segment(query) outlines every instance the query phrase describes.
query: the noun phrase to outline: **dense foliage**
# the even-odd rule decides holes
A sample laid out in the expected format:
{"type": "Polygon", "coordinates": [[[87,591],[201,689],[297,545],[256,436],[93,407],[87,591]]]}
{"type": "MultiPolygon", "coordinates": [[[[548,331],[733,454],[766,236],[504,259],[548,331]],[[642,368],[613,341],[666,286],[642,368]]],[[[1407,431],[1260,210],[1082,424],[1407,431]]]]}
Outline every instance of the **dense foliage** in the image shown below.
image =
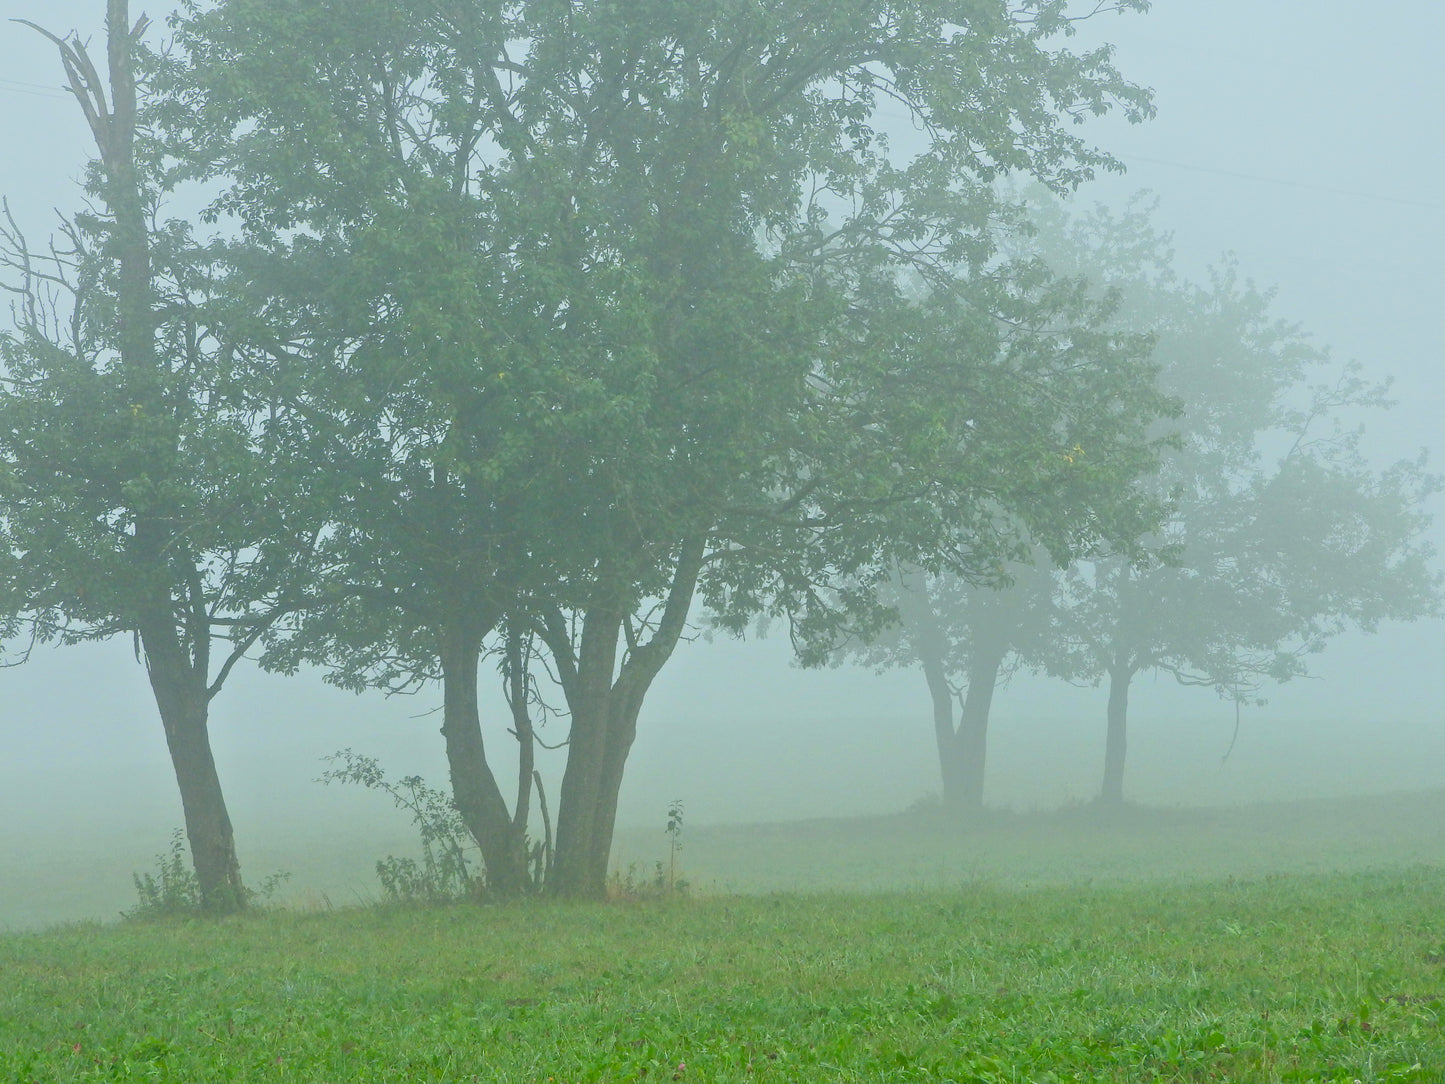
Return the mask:
{"type": "Polygon", "coordinates": [[[272,666],[322,662],[346,685],[442,679],[452,788],[499,892],[518,891],[527,877],[531,661],[544,654],[571,717],[552,874],[558,891],[595,894],[603,884],[621,776],[645,693],[681,635],[696,592],[733,628],[763,609],[788,616],[805,651],[821,651],[869,600],[845,584],[873,579],[899,557],[980,575],[1039,539],[1061,558],[1104,537],[1127,549],[1158,512],[1127,486],[1153,459],[1146,423],[1162,409],[1140,339],[1106,332],[1097,300],[997,247],[1012,216],[990,183],[1009,170],[1064,188],[1111,161],[1077,139],[1065,121],[1116,106],[1142,117],[1149,99],[1112,70],[1107,52],[1049,52],[1064,6],[981,4],[962,17],[949,5],[648,4],[412,6],[232,1],[188,11],[166,79],[168,123],[192,169],[226,186],[212,213],[236,224],[235,281],[265,320],[275,362],[296,374],[288,409],[303,422],[289,443],[342,491],[328,507],[318,604],[269,639],[272,666]],[[493,635],[505,646],[523,769],[509,804],[484,744],[476,704],[478,656],[493,635]],[[920,150],[894,154],[878,121],[881,104],[908,109],[928,136],[920,150]]]}

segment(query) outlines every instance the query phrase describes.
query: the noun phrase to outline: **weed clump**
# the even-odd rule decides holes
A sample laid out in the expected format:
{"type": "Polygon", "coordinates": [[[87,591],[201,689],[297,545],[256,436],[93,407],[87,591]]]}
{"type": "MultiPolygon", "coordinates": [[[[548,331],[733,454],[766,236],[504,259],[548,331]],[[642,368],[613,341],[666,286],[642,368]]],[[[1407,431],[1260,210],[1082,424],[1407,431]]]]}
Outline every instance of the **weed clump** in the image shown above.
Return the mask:
{"type": "MultiPolygon", "coordinates": [[[[186,854],[185,836],[181,827],[172,830],[168,851],[156,856],[155,872],[133,873],[132,877],[138,897],[137,906],[122,913],[122,917],[129,920],[156,919],[204,913],[204,907],[198,880],[186,854]]],[[[281,885],[290,878],[290,872],[276,872],[265,877],[256,888],[245,889],[245,902],[248,907],[271,900],[281,885]]]]}
{"type": "Polygon", "coordinates": [[[688,894],[689,881],[679,876],[679,857],[682,847],[682,834],[684,819],[684,806],[682,801],[676,799],[669,803],[664,831],[669,840],[667,861],[657,860],[649,875],[644,864],[630,862],[625,872],[618,868],[613,871],[608,883],[607,894],[609,898],[630,900],[663,898],[688,894]]]}
{"type": "Polygon", "coordinates": [[[132,874],[139,900],[136,907],[123,913],[123,917],[130,919],[152,918],[199,913],[203,907],[198,880],[186,857],[183,830],[177,828],[172,831],[169,851],[156,856],[156,871],[132,874]]]}
{"type": "Polygon", "coordinates": [[[449,795],[428,785],[419,775],[407,776],[394,783],[388,780],[378,761],[346,749],[324,759],[341,766],[324,772],[319,781],[355,784],[387,794],[398,808],[408,811],[421,839],[421,859],[388,855],[376,862],[376,871],[386,900],[396,903],[446,903],[474,897],[481,893],[484,879],[472,869],[481,859],[457,808],[449,795]]]}

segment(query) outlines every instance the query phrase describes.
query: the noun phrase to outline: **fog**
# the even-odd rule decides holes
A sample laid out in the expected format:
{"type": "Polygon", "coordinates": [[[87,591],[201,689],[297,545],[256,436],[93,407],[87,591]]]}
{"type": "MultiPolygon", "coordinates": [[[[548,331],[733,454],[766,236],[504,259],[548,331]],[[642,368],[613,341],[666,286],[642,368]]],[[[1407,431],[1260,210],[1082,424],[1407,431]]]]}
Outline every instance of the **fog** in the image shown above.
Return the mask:
{"type": "MultiPolygon", "coordinates": [[[[1128,177],[1100,179],[1078,198],[1119,204],[1140,188],[1159,194],[1159,225],[1173,231],[1180,269],[1194,276],[1225,251],[1237,253],[1243,273],[1278,288],[1275,310],[1375,376],[1393,376],[1397,407],[1370,422],[1368,448],[1381,461],[1439,448],[1438,419],[1445,415],[1445,198],[1445,149],[1434,136],[1445,96],[1438,46],[1445,37],[1445,8],[1425,0],[1405,0],[1376,10],[1338,1],[1162,0],[1148,16],[1096,18],[1078,40],[1115,42],[1122,72],[1157,91],[1158,119],[1141,127],[1095,120],[1087,133],[1129,165],[1128,177]]],[[[669,800],[684,800],[690,825],[897,812],[939,791],[928,692],[917,671],[876,674],[859,666],[806,672],[791,664],[785,636],[739,642],[698,633],[663,671],[644,709],[622,796],[620,824],[661,832],[669,800]]],[[[111,914],[132,900],[128,871],[149,868],[182,816],[153,701],[128,640],[37,652],[26,666],[0,672],[0,926],[111,914]]],[[[1267,706],[1244,709],[1236,741],[1234,709],[1209,692],[1141,674],[1132,696],[1127,796],[1142,804],[1205,805],[1439,788],[1445,756],[1445,624],[1432,621],[1343,636],[1309,663],[1313,677],[1266,690],[1267,706]]],[[[212,706],[212,736],[247,876],[289,867],[300,890],[368,892],[370,859],[408,846],[409,826],[381,795],[318,785],[322,756],[344,747],[379,757],[392,774],[420,773],[439,786],[447,779],[434,689],[410,697],[356,696],[325,686],[314,673],[287,680],[241,667],[212,706]],[[312,876],[296,859],[310,854],[326,872],[312,876]]],[[[1020,675],[998,694],[992,714],[986,799],[990,806],[1027,811],[1091,799],[1099,789],[1107,693],[1020,675]]],[[[0,27],[0,188],[34,242],[46,233],[50,207],[75,208],[87,137],[76,107],[60,92],[57,59],[30,30],[7,23],[0,27]]],[[[99,41],[99,0],[10,0],[6,12],[60,31],[88,27],[99,41]]],[[[565,723],[553,722],[543,738],[558,741],[565,723]]]]}

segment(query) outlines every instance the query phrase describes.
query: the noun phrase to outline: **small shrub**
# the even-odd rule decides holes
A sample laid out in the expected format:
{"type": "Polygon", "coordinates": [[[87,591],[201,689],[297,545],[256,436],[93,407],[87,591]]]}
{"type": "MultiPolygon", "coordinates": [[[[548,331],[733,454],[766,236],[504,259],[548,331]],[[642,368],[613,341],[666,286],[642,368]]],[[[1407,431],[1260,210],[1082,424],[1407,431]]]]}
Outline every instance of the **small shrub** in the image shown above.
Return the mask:
{"type": "Polygon", "coordinates": [[[274,897],[280,886],[290,879],[291,875],[290,871],[278,871],[265,876],[255,889],[247,887],[246,892],[248,904],[269,903],[274,897]]]}
{"type": "Polygon", "coordinates": [[[376,862],[377,873],[387,900],[395,902],[446,902],[473,896],[481,890],[482,879],[471,871],[475,845],[454,803],[447,794],[429,786],[420,776],[407,776],[394,783],[388,780],[378,761],[346,749],[324,759],[341,766],[323,773],[319,780],[325,784],[336,782],[355,784],[386,793],[397,807],[409,812],[421,838],[422,859],[389,856],[376,862]]]}
{"type": "Polygon", "coordinates": [[[435,855],[428,851],[420,864],[415,859],[390,855],[376,862],[376,870],[386,898],[393,902],[444,902],[464,897],[475,890],[476,882],[466,871],[449,868],[444,861],[438,861],[435,855]]]}
{"type": "Polygon", "coordinates": [[[650,875],[645,872],[645,867],[635,862],[629,864],[625,872],[615,867],[608,883],[607,892],[608,898],[633,900],[659,898],[686,894],[690,885],[687,880],[678,876],[684,813],[682,800],[673,800],[668,806],[665,832],[669,839],[669,849],[667,861],[657,860],[650,875]]]}
{"type": "MultiPolygon", "coordinates": [[[[153,872],[132,874],[139,901],[135,908],[121,913],[127,919],[140,919],[202,913],[203,907],[199,884],[189,859],[183,829],[177,828],[172,831],[169,852],[156,856],[157,869],[153,872]]],[[[290,872],[275,872],[262,879],[257,889],[245,888],[247,906],[270,901],[282,884],[290,878],[290,872]]]]}
{"type": "Polygon", "coordinates": [[[135,873],[132,878],[139,898],[137,906],[122,914],[127,918],[144,918],[193,913],[199,913],[201,909],[201,897],[199,885],[186,853],[184,833],[179,827],[172,831],[169,852],[156,856],[157,867],[155,872],[135,873]]]}
{"type": "Polygon", "coordinates": [[[630,900],[657,899],[686,892],[687,882],[683,880],[674,881],[670,888],[667,863],[657,859],[651,872],[647,871],[645,864],[631,862],[625,871],[615,867],[608,882],[607,895],[609,899],[630,900]]]}
{"type": "MultiPolygon", "coordinates": [[[[675,893],[686,888],[686,882],[678,879],[677,874],[679,853],[681,849],[684,814],[683,802],[679,799],[674,799],[669,805],[665,832],[669,838],[669,856],[666,881],[667,893],[675,893]]],[[[661,876],[661,863],[659,863],[659,879],[661,876]]]]}

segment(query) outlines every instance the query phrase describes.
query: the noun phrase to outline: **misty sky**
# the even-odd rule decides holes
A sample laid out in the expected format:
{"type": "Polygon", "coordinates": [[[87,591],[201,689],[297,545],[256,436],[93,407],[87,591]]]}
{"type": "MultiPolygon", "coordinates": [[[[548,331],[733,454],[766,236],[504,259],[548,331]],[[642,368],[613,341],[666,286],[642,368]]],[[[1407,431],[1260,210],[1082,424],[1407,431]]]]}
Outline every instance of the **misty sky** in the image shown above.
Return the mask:
{"type": "MultiPolygon", "coordinates": [[[[1371,447],[1382,461],[1431,447],[1438,467],[1445,459],[1438,422],[1445,414],[1445,148],[1438,136],[1445,105],[1445,7],[1436,0],[1401,0],[1366,6],[1341,0],[1158,0],[1151,15],[1097,18],[1076,41],[1113,40],[1122,72],[1156,89],[1159,118],[1145,126],[1096,121],[1087,131],[1129,165],[1129,176],[1092,185],[1080,198],[1118,203],[1142,187],[1161,195],[1160,224],[1174,232],[1181,270],[1195,276],[1224,251],[1236,252],[1245,274],[1278,288],[1277,314],[1299,322],[1341,359],[1358,358],[1372,376],[1394,375],[1399,407],[1370,421],[1371,447]]],[[[918,674],[803,673],[789,667],[783,642],[684,644],[645,707],[623,800],[622,822],[662,822],[667,800],[682,797],[699,822],[899,809],[936,787],[927,693],[918,674]]],[[[1133,701],[1129,794],[1144,801],[1209,800],[1437,785],[1445,751],[1440,705],[1445,698],[1445,627],[1436,621],[1350,638],[1312,662],[1318,679],[1271,691],[1269,708],[1246,712],[1238,749],[1222,768],[1234,714],[1205,690],[1179,691],[1141,675],[1133,701]]],[[[28,666],[0,674],[0,894],[12,846],[48,826],[83,828],[92,815],[123,826],[143,859],[155,853],[181,816],[153,703],[128,641],[99,647],[41,652],[28,666]]],[[[240,672],[214,704],[214,738],[245,862],[255,816],[346,803],[312,784],[319,755],[349,745],[441,783],[446,778],[433,694],[393,701],[339,693],[311,678],[286,681],[240,672]]],[[[63,92],[55,52],[28,28],[0,23],[0,190],[35,241],[49,230],[51,208],[74,209],[88,138],[77,108],[63,92]]],[[[1102,759],[1104,693],[1018,679],[996,702],[988,800],[999,804],[1044,805],[1093,795],[1102,759]]],[[[99,42],[103,0],[5,0],[4,12],[63,32],[76,26],[99,42]]],[[[159,22],[169,4],[145,8],[159,22]]]]}

